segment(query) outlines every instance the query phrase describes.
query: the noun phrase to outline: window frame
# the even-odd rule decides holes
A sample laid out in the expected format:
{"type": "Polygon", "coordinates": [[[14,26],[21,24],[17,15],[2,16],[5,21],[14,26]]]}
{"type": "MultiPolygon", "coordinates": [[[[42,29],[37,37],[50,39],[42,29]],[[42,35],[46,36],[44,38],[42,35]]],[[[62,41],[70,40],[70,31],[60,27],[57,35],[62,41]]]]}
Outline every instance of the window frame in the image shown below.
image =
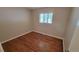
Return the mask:
{"type": "Polygon", "coordinates": [[[46,12],[44,13],[40,13],[39,16],[39,23],[50,24],[54,23],[53,22],[54,17],[54,13],[52,12],[46,12]],[[45,19],[47,16],[45,18],[45,13],[46,14],[48,15],[47,21],[45,23],[45,19]],[[49,22],[48,18],[49,20],[49,17],[51,17],[51,22],[49,22]],[[41,21],[41,16],[42,18],[44,16],[42,23],[41,21]],[[52,15],[52,16],[48,16],[50,15],[52,15]],[[42,16],[40,15],[42,14],[42,16]]]}

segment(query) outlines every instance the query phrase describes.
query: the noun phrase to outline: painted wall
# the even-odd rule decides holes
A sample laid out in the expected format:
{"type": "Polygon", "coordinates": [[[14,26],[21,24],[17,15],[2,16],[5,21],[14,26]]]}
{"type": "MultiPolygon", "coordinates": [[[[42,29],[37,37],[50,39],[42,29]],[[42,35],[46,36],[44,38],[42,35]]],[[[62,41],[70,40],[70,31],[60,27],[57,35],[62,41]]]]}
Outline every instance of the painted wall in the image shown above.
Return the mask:
{"type": "Polygon", "coordinates": [[[33,17],[34,21],[34,31],[36,31],[48,34],[50,35],[59,37],[64,38],[65,28],[67,24],[68,19],[69,21],[69,17],[71,9],[72,8],[68,8],[60,7],[59,8],[57,7],[55,8],[42,8],[34,10],[33,9],[33,13],[34,19],[33,17]],[[53,23],[51,24],[40,24],[39,21],[39,15],[40,13],[44,13],[45,12],[50,12],[54,13],[53,23]]]}
{"type": "Polygon", "coordinates": [[[78,20],[78,25],[76,26],[76,30],[75,31],[72,39],[71,42],[69,49],[70,52],[79,52],[79,22],[78,20]]]}
{"type": "Polygon", "coordinates": [[[69,23],[68,22],[68,26],[66,30],[67,30],[65,34],[67,34],[65,36],[64,43],[65,49],[68,50],[69,48],[69,46],[73,37],[74,32],[76,28],[77,21],[79,20],[79,8],[73,8],[72,12],[69,23]]]}
{"type": "Polygon", "coordinates": [[[19,35],[23,33],[25,33],[32,30],[32,22],[31,15],[31,11],[25,8],[0,8],[0,41],[2,42],[6,40],[19,35]]]}

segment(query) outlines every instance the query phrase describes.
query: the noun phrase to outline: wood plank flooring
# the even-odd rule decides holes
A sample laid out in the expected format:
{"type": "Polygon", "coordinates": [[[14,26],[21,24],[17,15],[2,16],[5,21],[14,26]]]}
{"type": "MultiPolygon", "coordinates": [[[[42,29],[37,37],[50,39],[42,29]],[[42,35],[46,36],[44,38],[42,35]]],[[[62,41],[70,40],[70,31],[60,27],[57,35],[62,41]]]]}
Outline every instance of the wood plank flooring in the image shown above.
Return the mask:
{"type": "Polygon", "coordinates": [[[60,39],[59,39],[45,35],[39,33],[33,32],[31,32],[27,34],[19,37],[17,38],[2,44],[3,48],[5,52],[63,52],[63,41],[60,39]]]}

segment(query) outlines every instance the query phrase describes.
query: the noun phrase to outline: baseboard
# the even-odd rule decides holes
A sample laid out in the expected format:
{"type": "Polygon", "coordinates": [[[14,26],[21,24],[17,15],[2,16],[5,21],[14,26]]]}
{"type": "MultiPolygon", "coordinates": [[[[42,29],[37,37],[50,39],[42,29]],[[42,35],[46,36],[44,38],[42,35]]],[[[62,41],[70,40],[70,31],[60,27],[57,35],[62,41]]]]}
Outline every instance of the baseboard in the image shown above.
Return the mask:
{"type": "Polygon", "coordinates": [[[28,31],[28,32],[20,34],[20,35],[13,37],[9,39],[2,42],[0,43],[2,44],[9,41],[19,37],[29,33],[33,31],[28,31]]]}
{"type": "Polygon", "coordinates": [[[35,32],[46,35],[57,38],[63,40],[63,52],[65,52],[64,40],[64,38],[52,35],[41,32],[33,30],[35,32]]]}
{"type": "MultiPolygon", "coordinates": [[[[2,44],[9,41],[21,36],[22,36],[29,33],[34,31],[35,32],[46,35],[53,37],[60,39],[64,41],[64,40],[64,38],[56,36],[51,35],[44,33],[32,30],[33,31],[29,31],[25,33],[23,33],[17,36],[11,38],[0,43],[2,44]]],[[[65,51],[64,46],[64,42],[63,43],[63,51],[65,51]]]]}
{"type": "Polygon", "coordinates": [[[35,32],[46,35],[57,38],[63,40],[64,40],[64,38],[57,36],[52,35],[41,32],[32,30],[35,32]]]}

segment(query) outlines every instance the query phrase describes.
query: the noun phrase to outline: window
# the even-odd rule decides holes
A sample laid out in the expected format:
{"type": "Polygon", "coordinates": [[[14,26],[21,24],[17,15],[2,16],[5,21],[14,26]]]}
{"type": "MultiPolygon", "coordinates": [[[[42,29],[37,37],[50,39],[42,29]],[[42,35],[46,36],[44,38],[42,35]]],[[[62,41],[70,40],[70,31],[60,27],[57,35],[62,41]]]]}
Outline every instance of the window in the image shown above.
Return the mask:
{"type": "Polygon", "coordinates": [[[40,16],[40,23],[47,23],[51,24],[52,22],[53,17],[53,13],[41,13],[40,16]]]}

